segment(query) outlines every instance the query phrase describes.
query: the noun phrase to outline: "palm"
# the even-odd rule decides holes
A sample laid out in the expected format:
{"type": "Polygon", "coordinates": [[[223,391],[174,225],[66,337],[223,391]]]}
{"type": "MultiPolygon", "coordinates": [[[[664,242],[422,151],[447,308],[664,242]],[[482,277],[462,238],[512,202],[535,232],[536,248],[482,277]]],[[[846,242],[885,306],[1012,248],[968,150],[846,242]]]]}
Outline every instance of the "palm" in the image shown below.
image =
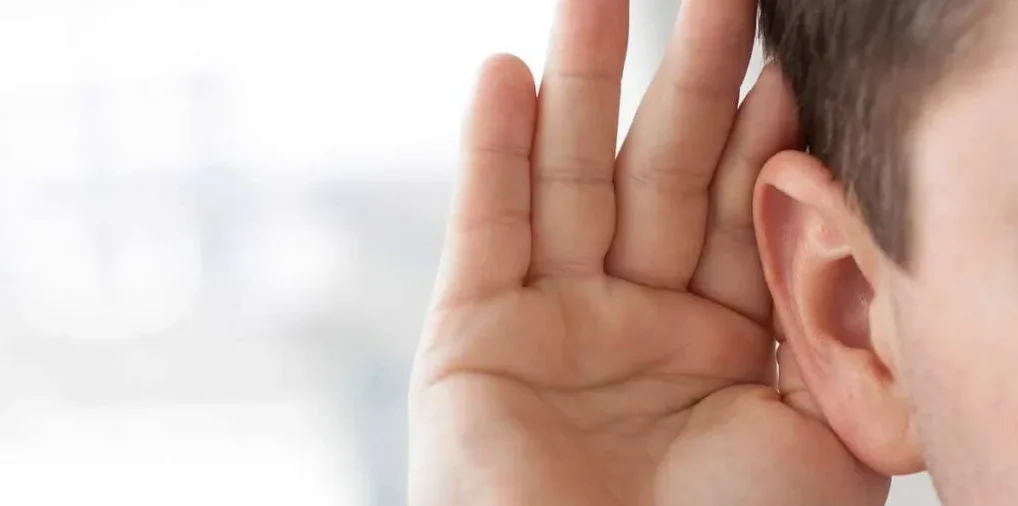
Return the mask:
{"type": "MultiPolygon", "coordinates": [[[[529,76],[515,59],[493,59],[482,78],[467,135],[466,172],[452,223],[436,301],[416,364],[412,402],[412,498],[416,504],[698,504],[881,504],[888,482],[860,467],[831,433],[800,404],[784,402],[775,387],[774,344],[767,325],[770,305],[753,247],[748,201],[756,169],[796,137],[780,94],[749,101],[732,130],[740,74],[718,67],[717,60],[744,67],[752,37],[753,1],[741,0],[742,12],[715,12],[703,1],[686,7],[699,22],[691,31],[711,32],[703,17],[713,15],[715,32],[727,21],[745,29],[736,41],[696,55],[677,44],[647,96],[621,155],[615,160],[614,139],[618,111],[617,82],[624,58],[626,2],[619,0],[566,0],[560,15],[560,31],[572,35],[555,40],[539,105],[529,76]],[[690,119],[699,131],[676,127],[676,116],[698,109],[709,116],[690,119]],[[666,71],[669,61],[694,74],[677,77],[666,71]]],[[[724,40],[716,33],[686,33],[688,40],[724,40]]]]}
{"type": "Polygon", "coordinates": [[[729,309],[697,297],[661,292],[607,277],[542,285],[513,294],[485,306],[444,313],[436,329],[477,329],[479,334],[457,336],[477,347],[431,352],[457,355],[458,371],[435,381],[425,393],[431,409],[462,414],[461,427],[482,450],[488,473],[485,491],[518,494],[520,504],[847,504],[879,504],[887,492],[883,480],[859,468],[825,426],[783,404],[774,389],[762,385],[773,364],[763,330],[729,309]],[[503,321],[501,329],[485,329],[482,322],[503,321]],[[514,343],[506,348],[487,348],[486,342],[514,343]],[[790,500],[789,489],[804,493],[790,500]]]}

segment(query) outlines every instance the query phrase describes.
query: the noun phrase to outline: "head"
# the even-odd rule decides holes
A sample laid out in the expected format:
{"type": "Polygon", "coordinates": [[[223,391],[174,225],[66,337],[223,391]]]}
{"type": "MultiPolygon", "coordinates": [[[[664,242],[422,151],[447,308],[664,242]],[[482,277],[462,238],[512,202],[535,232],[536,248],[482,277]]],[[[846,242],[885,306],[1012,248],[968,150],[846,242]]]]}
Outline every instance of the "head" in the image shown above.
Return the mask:
{"type": "Polygon", "coordinates": [[[823,414],[848,447],[865,463],[886,474],[904,474],[928,467],[946,504],[1009,504],[1018,491],[1018,405],[1018,233],[1018,29],[1018,4],[1001,0],[760,0],[762,36],[795,91],[808,144],[807,152],[782,153],[769,162],[757,183],[755,199],[756,228],[766,273],[775,301],[775,310],[798,365],[823,414]]]}

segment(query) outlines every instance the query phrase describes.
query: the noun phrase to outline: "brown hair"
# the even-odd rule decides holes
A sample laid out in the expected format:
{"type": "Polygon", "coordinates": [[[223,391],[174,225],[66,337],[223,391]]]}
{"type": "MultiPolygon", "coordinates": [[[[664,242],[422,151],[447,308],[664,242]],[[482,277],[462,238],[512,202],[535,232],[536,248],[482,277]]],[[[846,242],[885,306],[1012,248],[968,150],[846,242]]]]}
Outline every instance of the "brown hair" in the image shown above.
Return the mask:
{"type": "Polygon", "coordinates": [[[987,15],[988,0],[759,0],[761,32],[771,55],[779,62],[795,91],[810,152],[827,165],[846,187],[881,248],[897,263],[907,265],[911,233],[909,149],[911,132],[924,103],[949,76],[972,61],[970,50],[980,30],[978,24],[987,15]]]}

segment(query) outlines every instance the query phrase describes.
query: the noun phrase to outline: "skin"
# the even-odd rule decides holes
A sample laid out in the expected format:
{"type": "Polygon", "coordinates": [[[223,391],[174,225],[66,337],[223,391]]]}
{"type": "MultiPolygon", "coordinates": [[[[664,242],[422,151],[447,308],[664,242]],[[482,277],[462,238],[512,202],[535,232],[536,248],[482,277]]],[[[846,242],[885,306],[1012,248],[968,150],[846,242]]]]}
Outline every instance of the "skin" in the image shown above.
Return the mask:
{"type": "MultiPolygon", "coordinates": [[[[1010,387],[1018,354],[1018,343],[1012,338],[1018,330],[1018,318],[1014,301],[1018,300],[1018,235],[1014,232],[1018,216],[1018,176],[1013,166],[1018,157],[1018,118],[1013,113],[1018,100],[1018,40],[1012,34],[997,47],[988,69],[977,78],[951,88],[931,110],[916,140],[918,198],[915,203],[917,235],[913,273],[896,275],[894,285],[900,308],[900,339],[907,386],[916,409],[917,423],[937,486],[946,504],[1012,505],[1018,489],[1012,477],[1018,467],[1018,397],[1010,387]],[[980,129],[965,128],[978,123],[980,129]]],[[[1018,11],[1010,8],[1008,25],[1018,22],[1018,11]]]]}
{"type": "Polygon", "coordinates": [[[978,69],[946,75],[927,100],[910,136],[911,202],[912,252],[907,267],[894,263],[879,249],[844,189],[819,161],[802,152],[784,152],[772,158],[760,173],[755,192],[755,222],[764,271],[795,362],[821,413],[848,448],[866,465],[885,474],[902,474],[928,467],[944,504],[951,506],[1014,504],[1018,489],[1013,477],[1018,465],[1018,397],[1011,385],[1018,354],[1018,318],[1014,301],[1018,299],[1018,217],[1018,178],[1012,166],[1018,158],[1018,120],[1013,107],[1018,101],[1018,38],[1011,29],[1018,21],[1018,11],[1009,3],[982,29],[1001,37],[988,37],[978,69]]]}
{"type": "Polygon", "coordinates": [[[616,156],[619,92],[627,38],[628,2],[621,0],[562,0],[539,93],[527,68],[516,58],[497,55],[483,66],[465,128],[460,183],[452,211],[440,275],[412,376],[410,505],[648,505],[652,504],[877,505],[885,501],[889,479],[861,464],[832,431],[787,347],[776,353],[771,304],[753,233],[753,185],[766,159],[797,144],[794,103],[778,71],[770,68],[740,111],[738,95],[753,41],[755,13],[754,0],[685,0],[676,35],[621,152],[616,156]]]}

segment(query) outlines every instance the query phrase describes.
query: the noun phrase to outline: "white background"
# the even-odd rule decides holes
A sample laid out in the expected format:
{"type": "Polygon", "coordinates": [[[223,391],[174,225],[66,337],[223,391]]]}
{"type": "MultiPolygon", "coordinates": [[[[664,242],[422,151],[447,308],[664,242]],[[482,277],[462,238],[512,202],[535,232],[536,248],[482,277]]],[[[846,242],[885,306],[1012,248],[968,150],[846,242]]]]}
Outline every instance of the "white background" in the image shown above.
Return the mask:
{"type": "MultiPolygon", "coordinates": [[[[548,0],[0,0],[0,336],[0,503],[21,505],[92,504],[109,505],[397,505],[404,501],[405,379],[438,256],[461,111],[476,66],[489,52],[514,51],[539,71],[554,2],[548,0]]],[[[658,59],[677,7],[677,0],[634,0],[632,59],[626,78],[623,117],[628,121],[658,59]]],[[[936,504],[925,478],[915,478],[898,487],[893,504],[936,504]]]]}

